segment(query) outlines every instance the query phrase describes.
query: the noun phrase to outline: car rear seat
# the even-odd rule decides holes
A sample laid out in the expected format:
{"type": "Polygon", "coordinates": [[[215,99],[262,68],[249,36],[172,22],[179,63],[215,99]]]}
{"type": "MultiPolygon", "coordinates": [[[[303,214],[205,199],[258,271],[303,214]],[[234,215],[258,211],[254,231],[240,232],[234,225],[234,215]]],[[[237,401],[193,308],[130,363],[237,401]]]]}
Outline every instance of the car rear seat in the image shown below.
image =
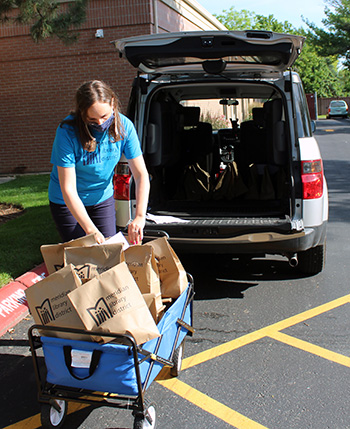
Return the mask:
{"type": "Polygon", "coordinates": [[[240,131],[240,144],[236,159],[238,165],[238,169],[247,184],[252,181],[252,174],[255,174],[255,182],[260,176],[258,190],[261,199],[272,199],[274,194],[280,196],[283,192],[279,190],[281,184],[277,183],[282,174],[281,168],[285,165],[287,157],[287,151],[285,131],[285,122],[282,118],[282,99],[277,99],[265,102],[263,108],[252,108],[253,120],[242,123],[240,131]],[[272,192],[270,179],[273,181],[276,193],[272,192]]]}
{"type": "Polygon", "coordinates": [[[207,172],[211,174],[212,166],[213,151],[214,145],[214,140],[212,132],[212,126],[210,123],[200,122],[200,107],[192,106],[182,107],[183,123],[183,129],[181,133],[182,149],[182,154],[185,165],[191,165],[197,163],[207,172]]]}

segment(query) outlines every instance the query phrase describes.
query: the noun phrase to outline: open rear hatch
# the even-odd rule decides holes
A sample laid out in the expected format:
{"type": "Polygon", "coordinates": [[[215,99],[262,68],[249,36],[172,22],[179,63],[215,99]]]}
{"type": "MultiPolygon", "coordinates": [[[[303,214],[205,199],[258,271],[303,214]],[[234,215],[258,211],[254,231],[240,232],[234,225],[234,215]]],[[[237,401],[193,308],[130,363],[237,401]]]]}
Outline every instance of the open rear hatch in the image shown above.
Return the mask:
{"type": "Polygon", "coordinates": [[[282,72],[292,65],[301,51],[305,38],[293,35],[278,34],[267,31],[255,31],[212,31],[167,33],[127,38],[113,42],[120,55],[125,58],[136,68],[145,73],[154,73],[169,74],[183,72],[205,71],[218,73],[224,71],[238,71],[271,73],[272,72],[282,72]]]}

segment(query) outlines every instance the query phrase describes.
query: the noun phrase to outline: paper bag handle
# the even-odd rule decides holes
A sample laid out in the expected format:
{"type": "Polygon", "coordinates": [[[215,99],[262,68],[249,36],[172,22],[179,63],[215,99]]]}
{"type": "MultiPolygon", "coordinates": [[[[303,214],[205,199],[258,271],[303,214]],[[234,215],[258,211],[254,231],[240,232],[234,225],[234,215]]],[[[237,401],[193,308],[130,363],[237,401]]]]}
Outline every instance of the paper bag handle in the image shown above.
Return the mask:
{"type": "Polygon", "coordinates": [[[90,374],[85,377],[79,377],[75,375],[72,369],[72,357],[71,353],[72,347],[70,346],[64,346],[63,349],[64,353],[65,363],[69,372],[71,376],[78,380],[84,380],[92,376],[96,369],[99,363],[102,352],[103,351],[97,350],[93,350],[91,362],[90,361],[89,373],[90,374]]]}

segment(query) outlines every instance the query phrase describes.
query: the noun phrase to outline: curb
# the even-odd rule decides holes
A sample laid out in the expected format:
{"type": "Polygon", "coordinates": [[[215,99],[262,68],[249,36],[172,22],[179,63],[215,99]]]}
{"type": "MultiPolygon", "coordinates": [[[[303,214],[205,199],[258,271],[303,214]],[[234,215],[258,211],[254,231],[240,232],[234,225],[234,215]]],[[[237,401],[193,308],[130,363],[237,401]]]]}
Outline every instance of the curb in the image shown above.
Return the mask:
{"type": "Polygon", "coordinates": [[[26,298],[25,291],[26,289],[48,276],[48,274],[45,263],[42,264],[34,268],[3,287],[0,290],[0,336],[4,335],[8,330],[12,328],[20,321],[29,314],[29,310],[26,298]]]}

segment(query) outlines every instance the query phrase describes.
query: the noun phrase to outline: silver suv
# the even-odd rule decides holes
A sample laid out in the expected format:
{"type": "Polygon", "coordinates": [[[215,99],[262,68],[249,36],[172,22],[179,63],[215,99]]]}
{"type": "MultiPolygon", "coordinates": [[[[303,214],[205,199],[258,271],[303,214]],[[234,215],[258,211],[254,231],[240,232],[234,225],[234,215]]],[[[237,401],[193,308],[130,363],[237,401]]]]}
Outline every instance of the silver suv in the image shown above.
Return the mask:
{"type": "MultiPolygon", "coordinates": [[[[300,76],[289,69],[301,51],[304,39],[298,36],[261,31],[211,31],[156,34],[119,40],[114,43],[121,57],[125,58],[139,71],[132,88],[128,112],[137,129],[150,177],[151,188],[146,230],[149,238],[165,232],[175,250],[253,256],[277,254],[286,256],[291,264],[308,274],[315,274],[323,270],[325,258],[326,228],[328,217],[328,194],[319,147],[312,133],[312,126],[300,76]]],[[[132,217],[134,208],[132,180],[126,164],[122,162],[116,167],[115,188],[118,227],[123,228],[132,217]]]]}

